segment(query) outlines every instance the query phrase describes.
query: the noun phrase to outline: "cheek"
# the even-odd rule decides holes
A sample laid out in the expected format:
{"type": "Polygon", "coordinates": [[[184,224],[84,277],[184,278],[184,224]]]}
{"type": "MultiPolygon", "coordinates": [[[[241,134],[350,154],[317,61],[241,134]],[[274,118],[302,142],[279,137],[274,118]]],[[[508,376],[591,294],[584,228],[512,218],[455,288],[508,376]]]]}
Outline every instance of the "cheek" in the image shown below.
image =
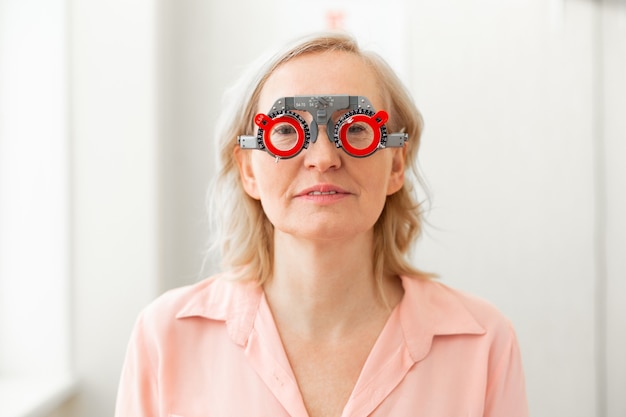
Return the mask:
{"type": "Polygon", "coordinates": [[[264,207],[270,207],[280,202],[284,199],[291,181],[292,176],[287,168],[286,161],[280,161],[277,163],[271,158],[266,155],[259,155],[252,163],[253,169],[255,173],[256,183],[256,188],[258,193],[258,197],[261,201],[264,207]]]}
{"type": "Polygon", "coordinates": [[[389,154],[383,155],[386,150],[378,153],[383,157],[374,164],[357,168],[357,171],[361,177],[361,183],[367,187],[372,195],[376,195],[376,197],[384,200],[387,196],[392,194],[399,190],[403,184],[403,171],[398,172],[394,171],[393,161],[389,154]]]}
{"type": "Polygon", "coordinates": [[[380,214],[386,202],[389,186],[389,175],[384,173],[383,166],[379,166],[376,170],[363,170],[363,172],[369,172],[369,175],[362,175],[360,182],[364,193],[363,197],[367,197],[363,200],[364,207],[368,213],[376,213],[380,214]],[[381,173],[379,174],[372,174],[372,172],[381,173]]]}

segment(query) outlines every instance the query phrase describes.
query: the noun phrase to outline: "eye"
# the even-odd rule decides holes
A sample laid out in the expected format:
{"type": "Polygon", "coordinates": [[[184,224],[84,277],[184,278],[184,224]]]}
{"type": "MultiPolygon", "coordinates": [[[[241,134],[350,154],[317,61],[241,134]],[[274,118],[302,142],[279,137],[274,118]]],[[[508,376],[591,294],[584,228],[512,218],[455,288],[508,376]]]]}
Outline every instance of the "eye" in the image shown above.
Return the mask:
{"type": "Polygon", "coordinates": [[[349,145],[349,147],[358,150],[366,149],[371,146],[375,136],[371,126],[365,122],[355,121],[351,118],[348,121],[349,125],[344,125],[345,129],[342,129],[341,138],[345,145],[349,145]]]}
{"type": "Polygon", "coordinates": [[[272,127],[271,132],[266,138],[278,151],[287,151],[292,149],[298,144],[300,137],[298,130],[291,120],[287,121],[279,122],[272,127]]]}
{"type": "Polygon", "coordinates": [[[361,124],[352,124],[348,129],[348,133],[351,134],[358,135],[368,131],[369,129],[365,126],[361,124]]]}
{"type": "Polygon", "coordinates": [[[289,124],[280,124],[274,128],[272,134],[275,135],[292,135],[296,134],[296,131],[294,127],[289,124]]]}
{"type": "Polygon", "coordinates": [[[357,143],[364,142],[370,142],[373,137],[372,130],[370,126],[364,123],[358,123],[350,124],[345,132],[346,136],[346,139],[356,145],[357,143]]]}

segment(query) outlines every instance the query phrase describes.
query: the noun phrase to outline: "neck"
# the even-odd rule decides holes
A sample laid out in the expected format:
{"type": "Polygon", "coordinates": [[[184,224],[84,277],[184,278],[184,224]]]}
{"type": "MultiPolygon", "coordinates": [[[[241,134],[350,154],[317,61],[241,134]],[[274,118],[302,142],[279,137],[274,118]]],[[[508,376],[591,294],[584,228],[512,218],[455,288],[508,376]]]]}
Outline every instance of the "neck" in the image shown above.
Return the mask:
{"type": "MultiPolygon", "coordinates": [[[[306,339],[339,339],[359,325],[366,325],[376,318],[386,318],[390,311],[379,293],[376,281],[381,278],[374,275],[371,257],[373,240],[370,232],[352,238],[348,241],[317,241],[303,240],[277,232],[275,236],[275,252],[274,275],[271,281],[265,285],[265,292],[278,326],[283,331],[297,332],[299,337],[306,339]]],[[[392,307],[401,299],[402,289],[397,279],[384,279],[383,284],[385,295],[392,307]]]]}

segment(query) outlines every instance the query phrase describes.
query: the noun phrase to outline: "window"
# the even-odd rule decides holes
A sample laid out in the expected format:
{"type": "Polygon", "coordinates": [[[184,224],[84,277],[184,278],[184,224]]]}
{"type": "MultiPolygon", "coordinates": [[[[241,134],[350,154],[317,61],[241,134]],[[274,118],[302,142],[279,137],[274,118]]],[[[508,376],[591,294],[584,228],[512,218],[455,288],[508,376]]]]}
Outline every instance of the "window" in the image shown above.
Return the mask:
{"type": "Polygon", "coordinates": [[[5,412],[12,416],[30,416],[40,406],[70,386],[69,287],[69,155],[67,119],[66,4],[60,0],[5,0],[0,2],[0,394],[5,412]]]}

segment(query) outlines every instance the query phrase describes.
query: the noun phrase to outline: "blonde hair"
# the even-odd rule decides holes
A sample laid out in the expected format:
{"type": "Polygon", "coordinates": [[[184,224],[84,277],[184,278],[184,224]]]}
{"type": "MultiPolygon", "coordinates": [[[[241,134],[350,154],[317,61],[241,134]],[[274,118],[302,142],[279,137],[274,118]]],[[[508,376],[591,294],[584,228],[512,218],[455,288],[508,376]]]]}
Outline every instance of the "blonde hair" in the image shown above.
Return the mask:
{"type": "Polygon", "coordinates": [[[407,259],[408,252],[422,230],[422,208],[416,197],[416,186],[422,184],[417,167],[417,156],[423,124],[421,115],[404,85],[388,64],[378,54],[360,49],[355,39],[343,33],[322,33],[301,38],[286,46],[269,58],[261,58],[224,96],[223,111],[216,127],[217,153],[217,173],[208,194],[209,215],[213,232],[212,249],[218,249],[222,269],[235,279],[257,280],[260,285],[272,277],[273,248],[273,226],[267,218],[259,201],[248,196],[243,188],[234,154],[238,135],[253,134],[253,118],[257,109],[258,99],[267,79],[277,67],[298,56],[331,51],[341,51],[359,56],[376,74],[389,115],[388,128],[390,132],[403,131],[408,133],[405,180],[403,188],[388,197],[383,210],[374,227],[374,244],[372,257],[375,276],[380,277],[378,285],[381,290],[383,277],[393,275],[429,276],[411,265],[407,259]]]}

